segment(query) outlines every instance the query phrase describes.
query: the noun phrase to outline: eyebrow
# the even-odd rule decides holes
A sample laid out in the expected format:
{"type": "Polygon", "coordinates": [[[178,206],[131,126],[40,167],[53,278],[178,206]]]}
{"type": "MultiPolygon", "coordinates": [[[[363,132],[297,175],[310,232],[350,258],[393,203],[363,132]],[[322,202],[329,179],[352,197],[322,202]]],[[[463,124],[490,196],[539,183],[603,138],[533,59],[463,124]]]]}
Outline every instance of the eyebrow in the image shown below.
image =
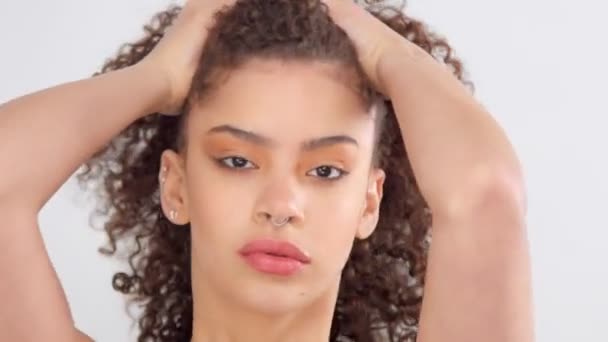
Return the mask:
{"type": "MultiPolygon", "coordinates": [[[[219,125],[208,130],[207,135],[224,133],[229,134],[236,138],[258,145],[268,147],[274,147],[278,144],[272,139],[253,132],[241,129],[231,125],[219,125]]],[[[334,136],[329,136],[311,139],[302,143],[300,147],[302,151],[310,151],[322,148],[339,144],[347,144],[359,147],[357,140],[347,135],[332,135],[334,136]]]]}

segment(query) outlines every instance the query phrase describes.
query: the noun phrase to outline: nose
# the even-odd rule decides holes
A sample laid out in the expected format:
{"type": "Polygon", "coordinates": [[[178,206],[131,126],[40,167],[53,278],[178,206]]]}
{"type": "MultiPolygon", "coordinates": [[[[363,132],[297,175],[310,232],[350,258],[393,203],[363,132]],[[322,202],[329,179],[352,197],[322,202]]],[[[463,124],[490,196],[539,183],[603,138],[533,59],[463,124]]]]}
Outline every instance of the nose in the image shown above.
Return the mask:
{"type": "Polygon", "coordinates": [[[257,224],[266,225],[272,225],[274,221],[278,221],[287,220],[287,224],[296,225],[304,220],[304,216],[296,191],[296,185],[286,179],[282,179],[275,178],[266,185],[258,198],[256,204],[254,211],[254,220],[257,224]]]}

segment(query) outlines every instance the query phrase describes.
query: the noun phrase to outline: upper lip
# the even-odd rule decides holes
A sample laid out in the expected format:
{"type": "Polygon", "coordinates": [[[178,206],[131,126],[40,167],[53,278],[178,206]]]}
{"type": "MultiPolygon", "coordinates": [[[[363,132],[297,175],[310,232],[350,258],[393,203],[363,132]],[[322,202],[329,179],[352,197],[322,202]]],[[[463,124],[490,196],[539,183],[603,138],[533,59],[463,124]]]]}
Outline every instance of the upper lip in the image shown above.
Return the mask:
{"type": "Polygon", "coordinates": [[[288,241],[268,239],[257,239],[247,243],[238,251],[242,255],[246,255],[256,253],[263,253],[270,254],[292,258],[304,263],[310,263],[310,257],[296,246],[288,241]]]}

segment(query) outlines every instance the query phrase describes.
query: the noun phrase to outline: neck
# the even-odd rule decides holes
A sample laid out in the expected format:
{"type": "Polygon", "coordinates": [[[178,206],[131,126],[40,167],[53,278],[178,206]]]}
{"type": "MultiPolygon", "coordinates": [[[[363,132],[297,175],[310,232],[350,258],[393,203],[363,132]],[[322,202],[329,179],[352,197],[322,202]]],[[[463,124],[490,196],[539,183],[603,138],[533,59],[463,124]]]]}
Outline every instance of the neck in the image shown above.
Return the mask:
{"type": "Polygon", "coordinates": [[[298,313],[273,317],[243,312],[235,313],[234,309],[227,315],[228,309],[211,316],[208,312],[195,314],[193,324],[193,334],[191,342],[279,342],[289,341],[300,342],[328,342],[331,322],[331,315],[319,316],[302,311],[298,313]]]}
{"type": "Polygon", "coordinates": [[[328,342],[339,287],[340,279],[337,279],[335,285],[307,306],[289,312],[273,313],[263,313],[237,303],[227,295],[215,290],[212,285],[201,281],[194,269],[192,274],[193,306],[193,332],[191,342],[262,342],[282,342],[286,341],[301,342],[328,342]]]}

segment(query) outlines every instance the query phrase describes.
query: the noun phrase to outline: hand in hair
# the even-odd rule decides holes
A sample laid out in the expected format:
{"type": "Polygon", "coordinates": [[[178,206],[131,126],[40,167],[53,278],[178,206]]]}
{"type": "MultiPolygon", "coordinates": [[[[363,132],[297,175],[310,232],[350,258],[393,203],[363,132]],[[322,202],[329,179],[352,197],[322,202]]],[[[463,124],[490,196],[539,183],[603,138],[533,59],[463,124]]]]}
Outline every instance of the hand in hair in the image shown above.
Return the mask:
{"type": "Polygon", "coordinates": [[[173,24],[165,35],[151,52],[140,63],[151,66],[152,72],[161,71],[165,77],[170,94],[167,99],[165,106],[161,109],[162,113],[175,115],[179,113],[190,88],[192,78],[197,68],[199,60],[207,34],[207,29],[212,22],[213,16],[216,12],[232,5],[236,0],[188,0],[173,24]]]}
{"type": "Polygon", "coordinates": [[[375,86],[376,90],[388,97],[387,87],[380,74],[379,69],[380,62],[387,56],[393,55],[399,53],[405,50],[413,53],[420,52],[415,55],[426,57],[431,57],[416,45],[411,43],[397,32],[381,21],[364,8],[358,5],[353,0],[322,0],[329,8],[329,13],[333,21],[344,30],[355,45],[358,53],[360,62],[363,68],[370,80],[375,86]]]}

